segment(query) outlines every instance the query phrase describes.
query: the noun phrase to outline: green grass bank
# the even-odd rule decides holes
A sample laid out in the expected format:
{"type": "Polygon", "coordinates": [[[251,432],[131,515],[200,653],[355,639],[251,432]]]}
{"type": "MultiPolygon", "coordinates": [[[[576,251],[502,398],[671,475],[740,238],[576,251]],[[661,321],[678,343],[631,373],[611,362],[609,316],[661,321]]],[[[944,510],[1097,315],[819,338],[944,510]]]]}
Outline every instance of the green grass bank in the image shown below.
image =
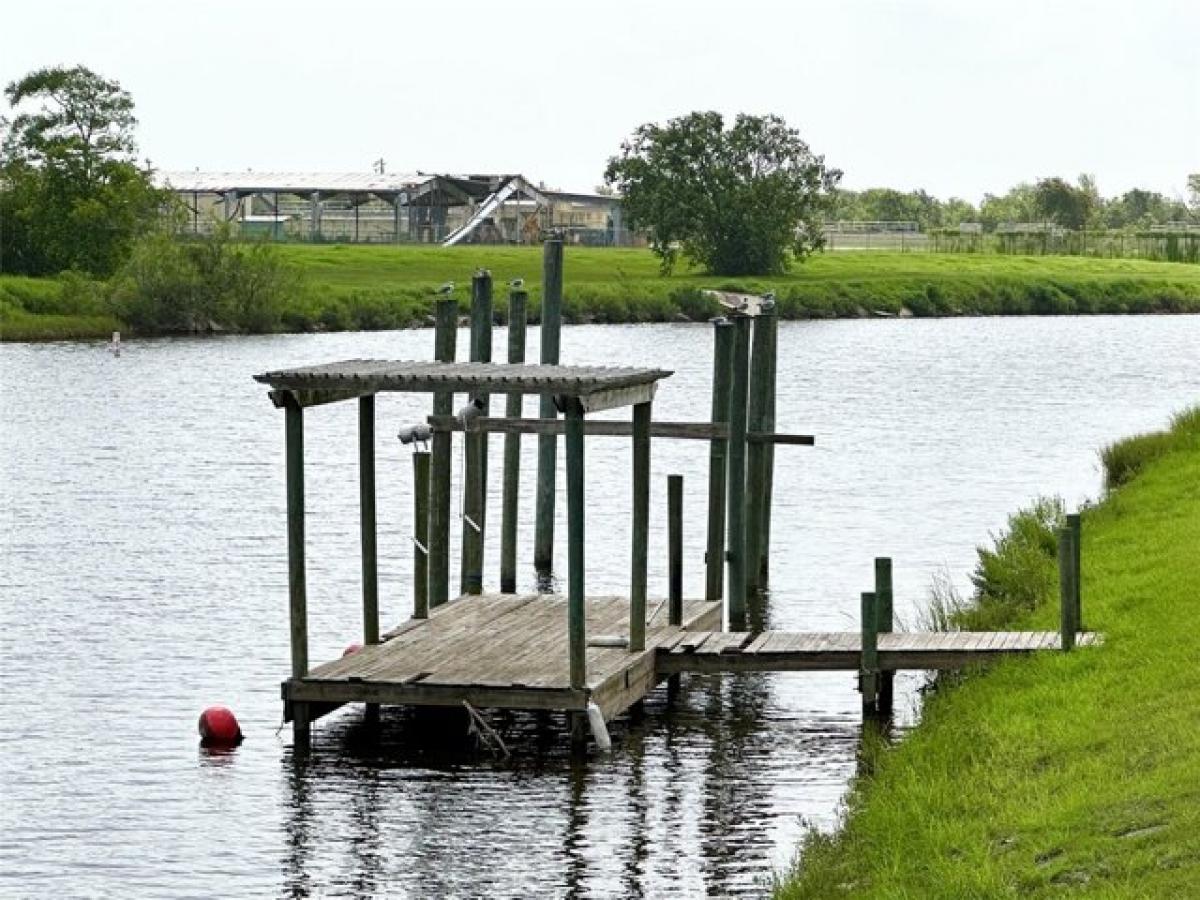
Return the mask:
{"type": "MultiPolygon", "coordinates": [[[[859,778],[849,794],[844,825],[834,836],[810,835],[796,869],[776,889],[776,898],[975,898],[1075,896],[1147,898],[1200,896],[1200,704],[1200,564],[1200,414],[1200,408],[1179,416],[1168,433],[1118,442],[1103,454],[1107,465],[1119,464],[1118,486],[1083,516],[1084,623],[1107,636],[1102,647],[1000,663],[928,697],[922,723],[894,747],[872,749],[873,774],[859,778]]],[[[1023,552],[1006,551],[1003,536],[994,552],[1007,558],[1008,576],[981,579],[994,587],[1006,577],[1040,587],[1041,603],[1012,602],[1003,624],[993,595],[986,618],[993,625],[1054,629],[1057,618],[1052,544],[1038,552],[1034,526],[1023,552]]],[[[990,551],[982,551],[977,588],[990,551]]]]}
{"type": "MultiPolygon", "coordinates": [[[[917,316],[1200,312],[1200,265],[1076,257],[860,252],[821,253],[780,278],[734,279],[708,276],[682,269],[667,277],[659,276],[657,259],[645,250],[570,247],[565,255],[564,315],[572,322],[617,322],[703,320],[717,311],[699,292],[705,288],[775,292],[784,318],[821,318],[890,315],[917,316]]],[[[299,275],[300,286],[278,315],[275,330],[365,330],[421,326],[431,311],[430,291],[445,281],[455,281],[465,301],[472,271],[480,267],[492,270],[501,300],[508,280],[522,276],[530,289],[534,318],[540,301],[541,251],[539,247],[459,247],[336,245],[280,245],[277,254],[299,275]]],[[[24,279],[0,278],[0,338],[17,339],[68,337],[72,318],[79,334],[105,335],[118,316],[102,290],[31,290],[24,279]]]]}

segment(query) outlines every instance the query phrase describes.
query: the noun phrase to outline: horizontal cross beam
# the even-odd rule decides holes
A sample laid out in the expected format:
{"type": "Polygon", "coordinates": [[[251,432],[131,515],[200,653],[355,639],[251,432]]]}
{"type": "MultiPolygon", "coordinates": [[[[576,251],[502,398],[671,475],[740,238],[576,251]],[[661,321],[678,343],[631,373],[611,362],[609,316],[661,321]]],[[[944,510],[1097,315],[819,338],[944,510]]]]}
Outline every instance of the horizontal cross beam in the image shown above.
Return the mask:
{"type": "MultiPolygon", "coordinates": [[[[565,433],[565,421],[561,419],[502,417],[481,417],[471,423],[471,429],[494,433],[561,435],[565,433]]],[[[671,439],[697,440],[728,439],[729,431],[727,423],[652,421],[650,428],[651,437],[671,439]]],[[[584,434],[590,436],[632,437],[632,422],[615,420],[584,420],[584,434]]],[[[815,446],[815,437],[811,435],[763,433],[752,432],[746,436],[750,443],[815,446]]],[[[463,425],[456,416],[429,416],[427,420],[434,431],[463,431],[463,425]]]]}

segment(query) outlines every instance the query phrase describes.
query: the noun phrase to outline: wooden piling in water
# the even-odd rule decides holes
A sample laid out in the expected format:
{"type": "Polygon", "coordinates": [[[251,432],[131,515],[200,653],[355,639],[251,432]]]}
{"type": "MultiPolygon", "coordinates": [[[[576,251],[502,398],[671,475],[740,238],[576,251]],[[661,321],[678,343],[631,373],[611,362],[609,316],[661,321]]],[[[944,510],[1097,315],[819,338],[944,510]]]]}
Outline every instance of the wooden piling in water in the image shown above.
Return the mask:
{"type": "Polygon", "coordinates": [[[645,650],[649,509],[651,402],[634,404],[633,411],[632,473],[633,493],[629,650],[633,652],[645,650]]]}
{"type": "MultiPolygon", "coordinates": [[[[711,603],[722,598],[725,567],[725,503],[728,442],[727,438],[711,438],[710,443],[706,564],[706,582],[705,599],[711,603]]],[[[728,423],[734,327],[726,318],[714,319],[714,358],[712,384],[711,417],[713,424],[728,423]]]]}
{"type": "Polygon", "coordinates": [[[683,543],[682,536],[683,514],[683,475],[673,474],[668,476],[668,554],[669,558],[668,581],[668,623],[673,626],[681,626],[683,618],[683,596],[682,592],[683,570],[683,543]]]}
{"type": "Polygon", "coordinates": [[[428,618],[429,602],[429,528],[430,452],[418,451],[413,454],[414,530],[414,590],[413,599],[414,605],[413,618],[418,619],[428,618]]]}
{"type": "Polygon", "coordinates": [[[746,626],[747,590],[745,518],[745,477],[750,318],[736,316],[733,320],[734,329],[730,404],[727,486],[727,512],[728,610],[731,631],[744,631],[746,626]]]}
{"type": "Polygon", "coordinates": [[[375,396],[371,395],[359,398],[359,463],[360,521],[363,616],[363,644],[368,645],[379,643],[376,489],[375,430],[375,396]]]}
{"type": "MultiPolygon", "coordinates": [[[[429,606],[434,609],[449,600],[449,559],[451,500],[452,432],[435,430],[431,438],[432,447],[428,538],[429,606]]],[[[456,357],[458,305],[453,298],[437,301],[435,317],[435,360],[443,362],[454,362],[456,357]]],[[[435,415],[451,415],[453,411],[453,393],[439,392],[433,396],[433,411],[435,415]]]]}
{"type": "MultiPolygon", "coordinates": [[[[540,581],[547,582],[553,570],[553,548],[556,464],[556,436],[539,434],[535,521],[534,565],[540,581]]],[[[563,270],[563,245],[561,239],[552,239],[545,242],[543,252],[543,288],[540,317],[540,363],[545,364],[559,364],[563,270]]],[[[544,395],[540,398],[539,413],[540,418],[555,418],[557,414],[552,397],[544,395]]]]}
{"type": "MultiPolygon", "coordinates": [[[[770,576],[769,568],[771,524],[773,496],[775,444],[769,441],[764,447],[762,520],[759,555],[759,588],[769,588],[770,576]]],[[[767,362],[763,389],[766,395],[765,409],[761,431],[768,434],[774,434],[776,427],[778,317],[773,311],[762,319],[765,335],[767,362]]]]}
{"type": "MultiPolygon", "coordinates": [[[[482,590],[486,521],[488,434],[482,430],[464,431],[465,474],[463,487],[464,497],[464,519],[462,530],[462,552],[460,562],[461,594],[481,594],[482,590]]],[[[492,279],[489,271],[481,270],[472,277],[472,296],[470,338],[470,361],[488,363],[492,361],[492,324],[493,320],[492,279]]],[[[480,392],[471,398],[482,403],[482,415],[488,415],[490,400],[489,395],[480,392]]]]}
{"type": "MultiPolygon", "coordinates": [[[[303,408],[289,395],[285,407],[285,425],[289,583],[289,604],[291,667],[293,680],[303,678],[308,669],[305,544],[305,502],[303,461],[304,453],[303,430],[303,408]]],[[[292,710],[295,743],[301,747],[307,746],[310,736],[310,726],[307,704],[294,703],[292,710]]]]}
{"type": "Polygon", "coordinates": [[[864,715],[874,715],[878,713],[879,684],[878,679],[878,609],[876,593],[864,591],[861,595],[861,658],[859,679],[864,715]]]}
{"type": "Polygon", "coordinates": [[[584,453],[583,410],[578,399],[572,398],[566,411],[566,431],[565,440],[567,479],[568,545],[568,614],[569,682],[571,688],[581,690],[586,686],[586,639],[584,562],[585,558],[584,453]]]}
{"type": "Polygon", "coordinates": [[[1079,624],[1076,617],[1075,566],[1074,533],[1069,525],[1058,530],[1058,553],[1060,600],[1060,629],[1062,650],[1069,651],[1074,648],[1079,624]]]}
{"type": "MultiPolygon", "coordinates": [[[[520,483],[520,434],[511,432],[504,437],[500,581],[501,593],[516,593],[517,531],[520,483]]],[[[524,363],[525,358],[528,293],[522,289],[510,290],[508,314],[508,346],[507,361],[511,364],[524,363]]],[[[505,415],[509,418],[518,418],[522,416],[523,395],[513,391],[506,398],[505,415]]]]}
{"type": "MultiPolygon", "coordinates": [[[[746,531],[746,580],[748,597],[756,601],[760,590],[766,502],[766,444],[755,442],[748,445],[746,455],[745,527],[746,531]]],[[[747,420],[747,432],[762,433],[766,431],[771,355],[773,351],[769,322],[774,319],[774,314],[765,311],[754,319],[750,368],[747,420]]]]}
{"type": "MultiPolygon", "coordinates": [[[[875,588],[877,619],[875,628],[878,634],[891,634],[894,627],[893,584],[892,559],[880,557],[875,559],[875,588]]],[[[878,682],[878,710],[880,714],[890,718],[893,714],[894,702],[894,671],[884,670],[879,673],[878,682]]]]}

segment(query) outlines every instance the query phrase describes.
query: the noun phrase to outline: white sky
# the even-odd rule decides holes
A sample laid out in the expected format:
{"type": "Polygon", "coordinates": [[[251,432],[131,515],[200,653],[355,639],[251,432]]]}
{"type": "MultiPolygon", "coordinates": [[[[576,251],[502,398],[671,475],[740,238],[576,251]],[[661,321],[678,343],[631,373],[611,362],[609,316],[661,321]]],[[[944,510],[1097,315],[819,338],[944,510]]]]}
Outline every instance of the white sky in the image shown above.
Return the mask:
{"type": "Polygon", "coordinates": [[[889,186],[978,199],[1040,176],[1094,173],[1105,196],[1139,186],[1182,197],[1188,172],[1200,171],[1200,0],[1041,0],[826,0],[822,2],[574,2],[423,0],[419,3],[346,1],[334,2],[175,2],[171,0],[6,3],[0,19],[0,80],[5,84],[41,65],[82,63],[122,83],[138,105],[140,151],[162,169],[365,171],[382,155],[390,172],[520,172],[557,188],[587,190],[600,183],[605,161],[635,126],[701,109],[781,114],[831,164],[845,170],[845,187],[889,186]]]}

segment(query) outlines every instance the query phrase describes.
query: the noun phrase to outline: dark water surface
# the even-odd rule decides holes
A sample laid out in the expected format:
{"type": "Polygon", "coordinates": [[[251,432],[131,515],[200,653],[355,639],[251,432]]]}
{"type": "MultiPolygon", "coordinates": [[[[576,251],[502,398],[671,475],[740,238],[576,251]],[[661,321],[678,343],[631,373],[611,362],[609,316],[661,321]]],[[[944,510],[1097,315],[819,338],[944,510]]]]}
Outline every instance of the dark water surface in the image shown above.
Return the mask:
{"type": "MultiPolygon", "coordinates": [[[[530,717],[491,718],[517,752],[503,763],[465,736],[463,725],[388,710],[377,734],[351,709],[318,725],[312,760],[296,761],[280,724],[279,682],[288,671],[282,418],[250,375],[270,368],[350,357],[428,357],[431,332],[130,341],[120,359],[95,344],[4,345],[0,357],[0,896],[693,896],[761,893],[772,872],[788,864],[805,821],[831,828],[854,763],[860,731],[852,674],[689,678],[673,706],[655,694],[640,720],[617,725],[613,756],[572,764],[558,722],[547,730],[530,717]],[[208,755],[197,748],[196,716],[214,702],[234,708],[249,739],[230,755],[208,755]]],[[[787,322],[780,329],[779,430],[816,433],[819,446],[778,450],[770,623],[781,628],[852,629],[875,554],[895,557],[898,613],[908,620],[941,570],[964,589],[976,546],[1035,495],[1058,493],[1072,505],[1099,491],[1098,447],[1119,435],[1163,425],[1170,413],[1200,398],[1200,317],[787,322]]],[[[307,420],[311,659],[331,659],[361,633],[354,403],[312,410],[307,420]]],[[[677,370],[659,392],[656,417],[699,420],[707,416],[711,334],[705,325],[565,328],[563,360],[581,363],[654,364],[677,370]]],[[[420,400],[392,395],[379,400],[381,603],[387,625],[408,615],[411,564],[410,460],[392,435],[427,412],[420,400]]],[[[589,591],[625,591],[628,568],[629,442],[599,439],[589,444],[589,591]]],[[[706,447],[694,442],[655,442],[650,593],[666,589],[665,475],[685,474],[686,593],[702,594],[706,447]]],[[[489,516],[487,586],[498,585],[499,477],[489,516]]],[[[530,587],[531,506],[524,504],[522,587],[530,587]]],[[[532,489],[532,442],[526,442],[525,485],[532,489]]]]}

